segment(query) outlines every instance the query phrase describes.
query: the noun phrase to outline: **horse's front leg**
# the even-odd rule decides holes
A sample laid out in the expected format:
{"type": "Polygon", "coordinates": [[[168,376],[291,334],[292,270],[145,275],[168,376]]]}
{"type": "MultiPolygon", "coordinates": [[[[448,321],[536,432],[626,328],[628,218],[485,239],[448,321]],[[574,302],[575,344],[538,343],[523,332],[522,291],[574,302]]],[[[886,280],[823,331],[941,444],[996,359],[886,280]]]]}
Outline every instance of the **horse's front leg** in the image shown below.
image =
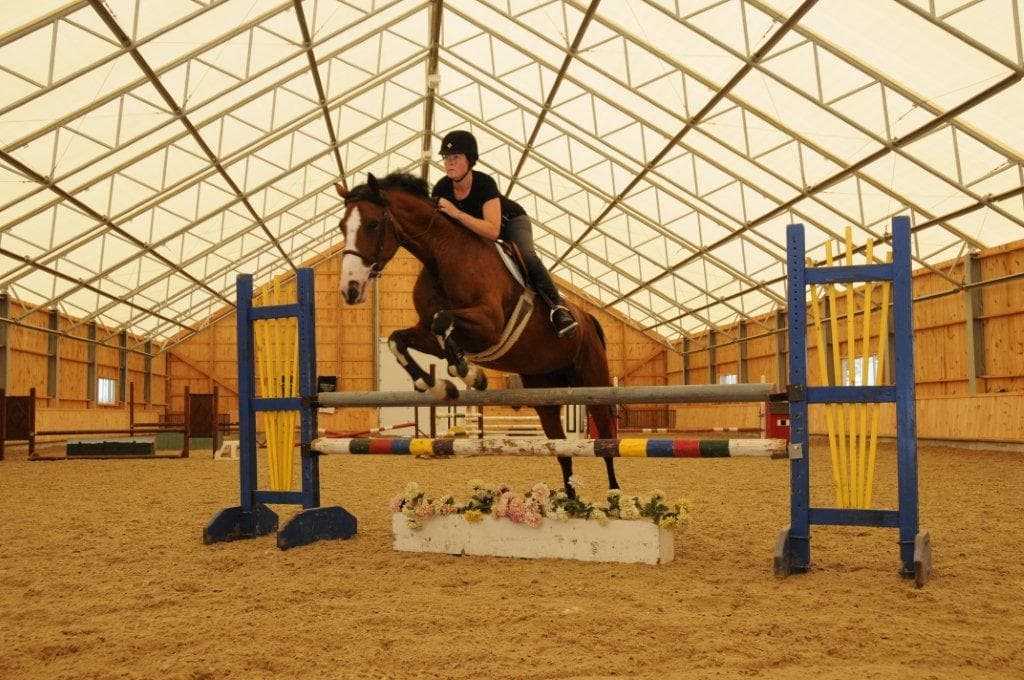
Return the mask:
{"type": "Polygon", "coordinates": [[[413,349],[442,359],[445,355],[443,349],[429,328],[421,323],[410,328],[394,331],[389,337],[388,347],[402,367],[406,370],[413,382],[415,390],[419,392],[430,391],[440,397],[452,399],[458,396],[458,390],[453,383],[445,379],[438,382],[416,362],[408,350],[413,349]]]}
{"type": "Polygon", "coordinates": [[[443,347],[444,355],[448,362],[448,374],[453,377],[460,377],[471,389],[484,390],[487,386],[487,376],[478,366],[471,366],[466,360],[463,351],[452,335],[456,330],[464,337],[478,338],[489,346],[497,341],[493,326],[489,319],[476,308],[458,310],[442,310],[436,313],[431,322],[431,331],[435,336],[438,343],[443,347]]]}

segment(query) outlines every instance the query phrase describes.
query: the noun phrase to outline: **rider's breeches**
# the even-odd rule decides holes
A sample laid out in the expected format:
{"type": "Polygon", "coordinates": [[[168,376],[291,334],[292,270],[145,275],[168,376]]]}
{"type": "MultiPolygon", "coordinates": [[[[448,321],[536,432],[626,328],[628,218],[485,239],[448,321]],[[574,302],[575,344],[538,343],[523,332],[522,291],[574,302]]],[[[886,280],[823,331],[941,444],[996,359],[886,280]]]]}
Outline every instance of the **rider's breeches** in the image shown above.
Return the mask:
{"type": "Polygon", "coordinates": [[[528,216],[521,215],[510,220],[506,226],[504,237],[517,245],[525,263],[532,286],[552,303],[558,304],[560,300],[558,291],[547,270],[534,250],[532,231],[532,226],[528,216]]]}

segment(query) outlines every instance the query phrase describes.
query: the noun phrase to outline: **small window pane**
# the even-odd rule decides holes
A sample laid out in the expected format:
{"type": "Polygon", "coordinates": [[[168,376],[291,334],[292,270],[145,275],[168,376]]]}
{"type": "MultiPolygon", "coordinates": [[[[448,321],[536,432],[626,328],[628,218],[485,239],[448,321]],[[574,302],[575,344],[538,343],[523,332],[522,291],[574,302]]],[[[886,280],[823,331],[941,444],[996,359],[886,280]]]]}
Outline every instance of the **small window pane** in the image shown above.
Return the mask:
{"type": "Polygon", "coordinates": [[[107,378],[98,378],[97,402],[101,404],[112,404],[116,403],[116,384],[115,380],[107,378]]]}

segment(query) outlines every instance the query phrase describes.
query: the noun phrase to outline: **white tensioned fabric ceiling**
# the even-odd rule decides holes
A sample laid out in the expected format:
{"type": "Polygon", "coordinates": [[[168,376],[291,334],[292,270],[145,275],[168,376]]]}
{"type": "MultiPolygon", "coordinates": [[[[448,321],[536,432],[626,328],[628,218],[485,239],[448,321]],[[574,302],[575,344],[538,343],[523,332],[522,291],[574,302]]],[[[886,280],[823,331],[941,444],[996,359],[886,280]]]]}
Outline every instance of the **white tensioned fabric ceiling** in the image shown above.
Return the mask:
{"type": "Polygon", "coordinates": [[[930,268],[954,289],[963,283],[937,264],[1024,237],[1024,65],[1022,0],[180,0],[3,1],[0,11],[0,287],[32,309],[58,308],[70,315],[161,343],[199,329],[214,309],[233,302],[235,273],[254,272],[259,283],[339,244],[339,200],[331,185],[343,173],[350,187],[374,173],[404,170],[439,178],[438,139],[449,129],[470,127],[481,142],[481,165],[532,217],[538,250],[555,275],[668,340],[771,311],[785,301],[785,225],[802,222],[817,255],[850,224],[857,244],[886,235],[892,215],[909,214],[915,224],[915,266],[930,268]]]}

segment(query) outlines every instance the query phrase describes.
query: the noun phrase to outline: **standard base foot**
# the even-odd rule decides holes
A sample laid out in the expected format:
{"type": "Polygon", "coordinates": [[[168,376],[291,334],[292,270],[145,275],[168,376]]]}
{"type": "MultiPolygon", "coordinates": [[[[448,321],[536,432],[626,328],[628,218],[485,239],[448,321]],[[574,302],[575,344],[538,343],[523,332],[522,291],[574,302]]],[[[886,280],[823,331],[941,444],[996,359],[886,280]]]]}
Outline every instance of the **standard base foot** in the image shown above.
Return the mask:
{"type": "Polygon", "coordinates": [[[219,512],[203,530],[203,543],[208,545],[217,542],[223,542],[256,537],[272,533],[278,529],[278,516],[265,505],[261,503],[255,505],[252,510],[246,510],[239,506],[228,508],[219,512]]]}
{"type": "Polygon", "coordinates": [[[776,541],[772,564],[774,575],[780,577],[785,577],[793,574],[804,573],[808,570],[806,563],[801,564],[796,558],[792,541],[790,528],[787,527],[779,533],[776,541]]]}
{"type": "Polygon", "coordinates": [[[355,535],[357,530],[357,518],[339,506],[311,508],[301,511],[289,520],[278,533],[277,542],[278,547],[283,550],[293,547],[309,544],[319,540],[348,539],[355,535]]]}
{"type": "Polygon", "coordinates": [[[932,556],[930,542],[930,534],[926,532],[916,534],[914,548],[914,570],[912,575],[917,588],[923,587],[930,577],[932,566],[932,556]]]}

